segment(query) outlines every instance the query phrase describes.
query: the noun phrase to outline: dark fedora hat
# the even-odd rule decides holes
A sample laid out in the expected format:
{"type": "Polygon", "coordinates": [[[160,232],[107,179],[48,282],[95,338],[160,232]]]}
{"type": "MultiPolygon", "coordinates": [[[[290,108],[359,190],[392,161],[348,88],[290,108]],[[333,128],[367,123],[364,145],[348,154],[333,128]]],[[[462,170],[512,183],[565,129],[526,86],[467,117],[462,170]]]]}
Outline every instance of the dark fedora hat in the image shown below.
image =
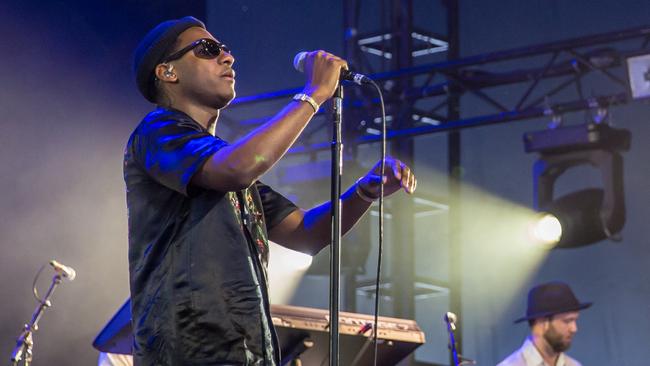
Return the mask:
{"type": "Polygon", "coordinates": [[[593,303],[580,303],[567,283],[559,282],[549,282],[534,287],[529,291],[528,296],[526,316],[515,320],[515,323],[533,319],[546,317],[561,313],[581,310],[590,307],[593,303]]]}

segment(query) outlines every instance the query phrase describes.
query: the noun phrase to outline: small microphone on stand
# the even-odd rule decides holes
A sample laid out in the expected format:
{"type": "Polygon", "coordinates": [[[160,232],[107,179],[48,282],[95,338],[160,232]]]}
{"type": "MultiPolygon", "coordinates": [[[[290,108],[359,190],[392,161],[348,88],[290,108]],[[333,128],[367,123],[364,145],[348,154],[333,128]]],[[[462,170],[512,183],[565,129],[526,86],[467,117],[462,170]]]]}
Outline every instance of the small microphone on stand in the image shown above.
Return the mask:
{"type": "Polygon", "coordinates": [[[452,331],[454,331],[456,330],[456,326],[457,316],[452,312],[446,312],[444,317],[444,321],[448,324],[452,331]]]}
{"type": "Polygon", "coordinates": [[[460,366],[459,357],[456,347],[456,343],[454,335],[456,328],[455,323],[457,319],[457,315],[451,312],[446,312],[443,318],[447,326],[448,333],[449,337],[449,345],[448,345],[450,352],[450,357],[453,362],[451,366],[460,366]]]}
{"type": "Polygon", "coordinates": [[[60,263],[55,260],[51,260],[49,263],[59,275],[71,281],[75,279],[76,275],[76,271],[72,268],[64,265],[60,263]]]}
{"type": "Polygon", "coordinates": [[[465,357],[458,353],[457,346],[455,339],[454,333],[456,330],[457,315],[452,312],[446,312],[443,318],[447,326],[448,333],[449,337],[449,342],[448,347],[450,351],[450,357],[453,363],[452,362],[452,366],[475,365],[476,361],[465,357]]]}
{"type": "MultiPolygon", "coordinates": [[[[33,354],[33,346],[34,344],[33,333],[39,329],[38,322],[46,309],[52,306],[50,299],[54,291],[61,282],[61,277],[65,277],[71,281],[77,276],[75,270],[58,262],[52,259],[49,263],[58,274],[52,277],[50,286],[43,299],[37,297],[36,287],[33,289],[35,297],[38,301],[38,305],[32,315],[31,321],[25,324],[23,330],[16,341],[16,345],[11,356],[11,361],[13,366],[18,366],[19,361],[23,361],[25,366],[31,365],[33,354]]],[[[44,266],[39,271],[34,281],[36,281],[44,266]]]]}

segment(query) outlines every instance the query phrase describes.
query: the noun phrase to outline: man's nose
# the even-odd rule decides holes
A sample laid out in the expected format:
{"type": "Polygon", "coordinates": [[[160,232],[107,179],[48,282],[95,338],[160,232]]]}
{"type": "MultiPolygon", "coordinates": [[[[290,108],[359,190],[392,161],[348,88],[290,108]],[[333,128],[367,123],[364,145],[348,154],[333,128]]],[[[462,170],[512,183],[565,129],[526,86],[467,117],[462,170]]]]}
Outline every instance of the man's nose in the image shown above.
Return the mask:
{"type": "Polygon", "coordinates": [[[235,59],[232,55],[232,54],[223,50],[219,56],[218,59],[219,63],[224,63],[229,65],[233,65],[235,61],[235,59]]]}

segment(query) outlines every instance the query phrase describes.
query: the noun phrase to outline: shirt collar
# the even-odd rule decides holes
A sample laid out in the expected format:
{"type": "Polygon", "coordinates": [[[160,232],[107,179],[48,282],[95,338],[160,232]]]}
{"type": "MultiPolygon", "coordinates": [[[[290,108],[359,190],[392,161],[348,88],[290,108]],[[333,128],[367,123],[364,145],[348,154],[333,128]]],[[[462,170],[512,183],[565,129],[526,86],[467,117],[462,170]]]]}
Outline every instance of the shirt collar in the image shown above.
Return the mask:
{"type": "MultiPolygon", "coordinates": [[[[522,347],[522,352],[527,366],[547,366],[538,350],[535,346],[529,336],[525,341],[522,347]]],[[[560,353],[556,365],[550,365],[553,366],[567,366],[565,360],[564,353],[560,353]]]]}

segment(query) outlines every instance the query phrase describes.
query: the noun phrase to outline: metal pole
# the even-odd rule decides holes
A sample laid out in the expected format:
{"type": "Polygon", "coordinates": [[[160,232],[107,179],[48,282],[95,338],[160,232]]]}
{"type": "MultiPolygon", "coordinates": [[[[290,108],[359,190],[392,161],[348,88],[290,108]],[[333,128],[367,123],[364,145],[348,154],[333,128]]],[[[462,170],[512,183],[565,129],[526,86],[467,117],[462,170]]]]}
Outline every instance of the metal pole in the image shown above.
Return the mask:
{"type": "Polygon", "coordinates": [[[343,87],[339,84],[333,99],[334,104],[333,121],[332,161],[331,162],[332,169],[331,190],[331,217],[332,227],[330,253],[330,350],[329,358],[331,366],[338,366],[339,360],[339,318],[340,296],[340,254],[341,232],[341,202],[340,195],[343,166],[342,121],[343,87]]]}
{"type": "MultiPolygon", "coordinates": [[[[459,318],[462,314],[462,241],[460,235],[461,220],[460,205],[460,182],[462,178],[461,173],[461,136],[460,131],[451,131],[447,139],[450,206],[450,303],[450,308],[459,318]]],[[[447,32],[449,48],[447,56],[449,60],[455,60],[460,58],[459,15],[458,1],[446,1],[447,13],[447,32]]],[[[447,114],[448,120],[453,121],[460,118],[460,92],[452,88],[449,93],[447,114]]],[[[453,347],[456,352],[462,354],[462,329],[457,327],[453,347]]],[[[450,362],[458,362],[451,355],[450,362]]]]}

